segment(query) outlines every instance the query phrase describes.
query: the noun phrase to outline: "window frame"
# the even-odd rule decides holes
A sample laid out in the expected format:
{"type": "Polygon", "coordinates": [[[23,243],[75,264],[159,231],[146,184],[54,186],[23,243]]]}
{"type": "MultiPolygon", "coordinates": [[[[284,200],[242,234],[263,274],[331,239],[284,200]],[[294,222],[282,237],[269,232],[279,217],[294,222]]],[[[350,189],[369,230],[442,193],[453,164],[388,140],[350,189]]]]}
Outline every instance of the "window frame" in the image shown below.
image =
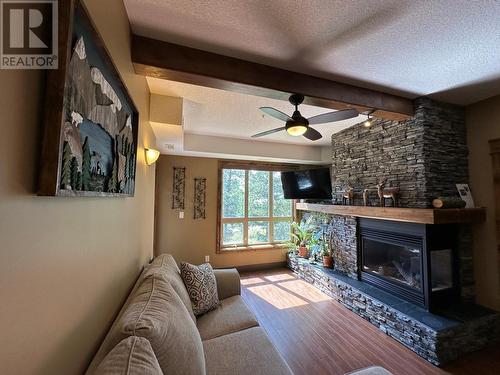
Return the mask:
{"type": "Polygon", "coordinates": [[[274,233],[273,226],[275,222],[284,221],[293,221],[296,217],[295,200],[292,200],[292,209],[291,216],[274,218],[272,215],[273,207],[273,195],[272,184],[273,186],[272,172],[282,172],[303,169],[304,166],[296,164],[290,164],[246,161],[220,160],[218,164],[218,185],[216,243],[216,253],[228,253],[240,251],[279,249],[286,247],[285,242],[272,242],[260,244],[248,244],[248,223],[254,221],[264,221],[269,223],[269,241],[273,239],[274,233]],[[245,171],[245,218],[222,218],[222,186],[223,182],[222,177],[222,171],[225,169],[237,169],[245,171]],[[265,217],[248,217],[248,173],[250,170],[263,171],[269,172],[269,216],[265,217]],[[223,246],[222,241],[223,237],[222,234],[223,224],[228,222],[243,223],[244,227],[243,240],[243,244],[229,245],[223,246]]]}

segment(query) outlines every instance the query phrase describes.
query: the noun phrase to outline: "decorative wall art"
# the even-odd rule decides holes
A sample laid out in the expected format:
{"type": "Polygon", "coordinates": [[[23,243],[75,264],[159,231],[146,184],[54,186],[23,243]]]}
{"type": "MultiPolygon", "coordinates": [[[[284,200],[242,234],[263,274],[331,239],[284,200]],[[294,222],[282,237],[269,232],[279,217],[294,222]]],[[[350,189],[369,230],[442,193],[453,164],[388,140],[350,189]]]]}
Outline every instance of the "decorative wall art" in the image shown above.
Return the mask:
{"type": "Polygon", "coordinates": [[[206,209],[206,178],[195,178],[194,181],[194,219],[206,219],[205,213],[206,209]]]}
{"type": "Polygon", "coordinates": [[[59,47],[59,70],[50,71],[47,81],[47,97],[44,136],[44,141],[42,150],[39,195],[76,196],[134,196],[135,185],[138,124],[138,112],[124,84],[84,6],[79,0],[64,2],[59,2],[59,26],[62,36],[59,47]]]}
{"type": "Polygon", "coordinates": [[[475,206],[471,191],[468,184],[456,184],[457,189],[459,193],[461,199],[466,202],[465,208],[474,208],[475,206]]]}
{"type": "Polygon", "coordinates": [[[185,203],[184,205],[185,195],[185,168],[181,168],[173,167],[173,181],[172,204],[172,209],[184,209],[185,203]]]}

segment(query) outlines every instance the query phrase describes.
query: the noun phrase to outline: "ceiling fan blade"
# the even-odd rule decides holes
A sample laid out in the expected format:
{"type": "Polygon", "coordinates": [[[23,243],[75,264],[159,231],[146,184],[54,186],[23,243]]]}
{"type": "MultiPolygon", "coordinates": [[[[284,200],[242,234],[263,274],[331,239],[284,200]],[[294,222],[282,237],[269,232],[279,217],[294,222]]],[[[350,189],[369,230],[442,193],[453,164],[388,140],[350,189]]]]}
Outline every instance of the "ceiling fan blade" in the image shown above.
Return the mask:
{"type": "Polygon", "coordinates": [[[310,127],[309,126],[307,130],[303,135],[303,136],[310,140],[315,141],[323,137],[322,136],[317,130],[316,130],[310,127]]]}
{"type": "Polygon", "coordinates": [[[318,124],[334,122],[352,118],[358,116],[359,112],[355,109],[346,109],[348,110],[343,110],[332,112],[327,113],[314,116],[308,119],[309,124],[318,124]]]}
{"type": "Polygon", "coordinates": [[[264,136],[275,133],[280,131],[285,130],[285,127],[279,127],[281,128],[277,128],[266,131],[252,135],[251,137],[254,138],[256,138],[264,136]]]}
{"type": "Polygon", "coordinates": [[[260,107],[260,110],[269,115],[277,119],[281,120],[285,122],[291,120],[292,120],[289,116],[282,112],[274,108],[270,107],[260,107]]]}

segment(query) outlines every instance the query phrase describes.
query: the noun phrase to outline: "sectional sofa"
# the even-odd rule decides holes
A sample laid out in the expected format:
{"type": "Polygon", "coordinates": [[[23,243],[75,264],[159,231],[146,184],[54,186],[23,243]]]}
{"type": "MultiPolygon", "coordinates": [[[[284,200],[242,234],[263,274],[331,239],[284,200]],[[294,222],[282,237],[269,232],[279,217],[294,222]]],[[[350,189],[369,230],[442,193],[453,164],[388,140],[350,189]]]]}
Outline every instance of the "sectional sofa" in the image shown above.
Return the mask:
{"type": "Polygon", "coordinates": [[[196,318],[193,312],[189,296],[182,280],[178,266],[171,255],[164,254],[154,259],[150,265],[146,266],[90,365],[86,374],[179,374],[194,375],[213,374],[290,375],[291,371],[241,297],[239,275],[236,269],[227,269],[215,270],[220,307],[196,318]]]}

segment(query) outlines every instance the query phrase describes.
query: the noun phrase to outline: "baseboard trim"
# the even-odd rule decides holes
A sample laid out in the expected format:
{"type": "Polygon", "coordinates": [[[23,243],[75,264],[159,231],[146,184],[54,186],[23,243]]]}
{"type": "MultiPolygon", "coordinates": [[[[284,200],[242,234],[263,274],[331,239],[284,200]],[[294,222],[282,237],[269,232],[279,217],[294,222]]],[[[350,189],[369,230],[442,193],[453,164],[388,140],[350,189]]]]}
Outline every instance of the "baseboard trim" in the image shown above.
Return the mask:
{"type": "Polygon", "coordinates": [[[282,268],[287,268],[287,264],[286,260],[281,262],[266,263],[247,265],[238,266],[234,267],[239,271],[237,272],[246,272],[257,271],[273,269],[282,268]]]}

